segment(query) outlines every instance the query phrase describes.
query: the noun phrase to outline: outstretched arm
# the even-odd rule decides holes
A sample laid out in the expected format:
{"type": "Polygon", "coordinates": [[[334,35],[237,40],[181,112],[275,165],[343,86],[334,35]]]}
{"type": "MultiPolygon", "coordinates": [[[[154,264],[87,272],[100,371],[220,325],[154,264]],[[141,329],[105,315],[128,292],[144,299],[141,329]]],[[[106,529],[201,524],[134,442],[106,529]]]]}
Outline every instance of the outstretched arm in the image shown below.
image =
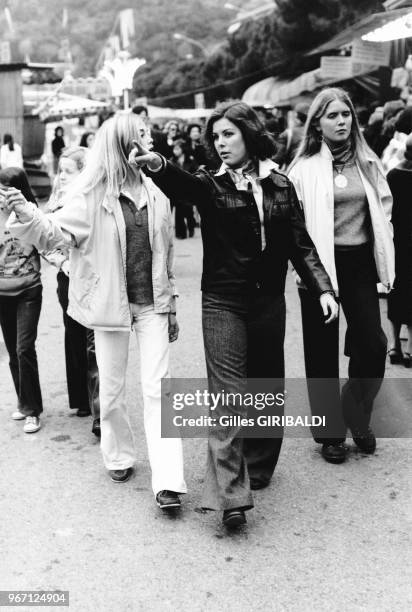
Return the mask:
{"type": "Polygon", "coordinates": [[[22,241],[34,245],[40,251],[52,250],[57,248],[64,249],[68,247],[77,247],[90,235],[89,213],[84,196],[78,196],[57,212],[52,215],[43,214],[34,204],[27,201],[19,190],[10,188],[6,191],[0,190],[0,198],[5,196],[5,207],[8,213],[12,213],[9,218],[7,225],[13,235],[22,241]]]}
{"type": "Polygon", "coordinates": [[[144,166],[149,170],[151,177],[158,187],[166,194],[169,199],[178,200],[188,200],[193,202],[201,210],[203,206],[210,197],[211,191],[210,187],[207,181],[199,177],[205,173],[197,175],[189,173],[178,166],[168,161],[161,155],[143,148],[137,141],[133,141],[134,147],[129,156],[129,163],[133,165],[144,166]]]}

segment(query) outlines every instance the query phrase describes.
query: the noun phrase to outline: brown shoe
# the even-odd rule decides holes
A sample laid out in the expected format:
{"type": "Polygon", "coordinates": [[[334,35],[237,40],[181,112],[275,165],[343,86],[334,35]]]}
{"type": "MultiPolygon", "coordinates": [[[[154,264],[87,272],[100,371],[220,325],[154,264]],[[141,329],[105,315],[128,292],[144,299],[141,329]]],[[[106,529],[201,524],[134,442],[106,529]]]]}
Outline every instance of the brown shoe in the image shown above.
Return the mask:
{"type": "Polygon", "coordinates": [[[129,479],[133,472],[133,467],[129,467],[129,468],[117,470],[108,470],[109,475],[112,481],[115,482],[119,483],[121,482],[125,482],[129,479]]]}
{"type": "Polygon", "coordinates": [[[76,412],[76,415],[79,417],[86,417],[91,415],[91,412],[89,408],[88,407],[86,408],[78,408],[76,412]]]}
{"type": "Polygon", "coordinates": [[[376,449],[376,438],[372,430],[369,427],[366,432],[356,432],[354,429],[352,432],[353,441],[358,447],[361,451],[367,454],[373,454],[376,449]]]}
{"type": "Polygon", "coordinates": [[[321,452],[322,455],[325,460],[330,463],[337,464],[343,463],[346,459],[346,448],[342,442],[338,444],[323,444],[321,452]]]}
{"type": "Polygon", "coordinates": [[[156,496],[156,500],[157,504],[161,509],[166,510],[174,508],[179,508],[181,505],[181,501],[177,493],[173,491],[167,490],[163,490],[158,492],[156,496]]]}
{"type": "Polygon", "coordinates": [[[100,419],[98,418],[93,420],[92,428],[91,430],[94,435],[98,438],[101,438],[101,428],[100,419]]]}
{"type": "Polygon", "coordinates": [[[223,512],[223,523],[226,527],[230,529],[239,527],[239,526],[243,525],[247,522],[244,510],[236,508],[234,509],[228,509],[223,512]]]}

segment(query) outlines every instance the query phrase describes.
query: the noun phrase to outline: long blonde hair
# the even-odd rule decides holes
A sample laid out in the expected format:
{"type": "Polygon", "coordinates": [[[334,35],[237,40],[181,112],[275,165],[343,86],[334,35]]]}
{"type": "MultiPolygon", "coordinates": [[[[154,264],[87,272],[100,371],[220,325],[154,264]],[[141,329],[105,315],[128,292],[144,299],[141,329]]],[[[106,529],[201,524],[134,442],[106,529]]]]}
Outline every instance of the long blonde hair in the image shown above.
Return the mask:
{"type": "Polygon", "coordinates": [[[104,122],[97,132],[92,146],[88,151],[86,164],[84,169],[71,185],[70,196],[76,195],[76,193],[86,193],[97,187],[103,187],[111,195],[118,196],[122,185],[131,169],[127,159],[133,146],[133,140],[141,142],[140,130],[146,131],[147,127],[141,118],[130,111],[119,111],[104,122]]]}
{"type": "Polygon", "coordinates": [[[345,104],[350,110],[352,117],[352,123],[350,137],[353,150],[356,158],[362,171],[373,185],[376,181],[368,161],[371,157],[378,160],[378,158],[368,145],[361,131],[353,104],[347,92],[340,88],[326,88],[319,92],[313,101],[308,112],[307,120],[305,124],[304,133],[302,140],[295,157],[292,162],[289,169],[293,167],[299,159],[311,157],[320,151],[322,144],[322,137],[320,131],[320,119],[325,114],[330,103],[334,101],[339,101],[345,104]]]}

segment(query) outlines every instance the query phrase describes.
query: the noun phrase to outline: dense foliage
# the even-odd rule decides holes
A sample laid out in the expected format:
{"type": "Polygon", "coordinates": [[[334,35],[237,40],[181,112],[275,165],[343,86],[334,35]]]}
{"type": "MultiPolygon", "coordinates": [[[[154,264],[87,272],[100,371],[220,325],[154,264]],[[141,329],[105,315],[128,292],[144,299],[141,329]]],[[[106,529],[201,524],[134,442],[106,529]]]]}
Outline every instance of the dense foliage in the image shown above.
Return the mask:
{"type": "MultiPolygon", "coordinates": [[[[130,50],[133,55],[146,58],[147,64],[135,73],[134,88],[137,96],[146,96],[153,102],[172,106],[193,105],[193,92],[205,91],[207,105],[219,99],[238,96],[253,82],[270,75],[293,75],[317,66],[318,59],[304,56],[306,51],[327,40],[336,33],[362,16],[383,9],[381,0],[276,0],[273,13],[269,16],[245,23],[232,35],[227,35],[227,27],[234,15],[219,0],[74,0],[7,0],[14,20],[14,42],[23,56],[29,54],[31,61],[44,62],[56,61],[62,54],[62,40],[69,38],[76,74],[84,76],[93,73],[96,62],[108,36],[113,33],[117,13],[124,8],[135,8],[136,31],[130,50]],[[173,32],[179,32],[197,41],[205,49],[173,38],[173,32]],[[62,19],[65,6],[68,12],[68,22],[65,28],[62,19]]],[[[237,0],[234,4],[247,8],[270,0],[237,0]]],[[[0,17],[1,31],[8,32],[4,17],[0,17]]]]}
{"type": "MultiPolygon", "coordinates": [[[[109,35],[113,34],[117,15],[122,9],[133,8],[135,17],[135,35],[130,50],[134,56],[144,57],[155,72],[158,63],[169,66],[174,65],[192,51],[195,56],[199,53],[196,49],[173,39],[173,32],[180,32],[211,48],[224,40],[227,27],[233,13],[224,8],[224,3],[216,0],[143,0],[54,0],[0,0],[0,7],[9,6],[12,17],[14,33],[10,33],[3,11],[0,14],[1,39],[12,38],[20,50],[20,56],[29,55],[32,62],[50,62],[58,60],[64,38],[69,38],[71,51],[76,67],[76,73],[83,76],[93,74],[95,65],[109,35]],[[65,28],[63,16],[67,8],[67,23],[65,28]]],[[[237,0],[236,4],[240,6],[246,4],[249,0],[237,0]]]]}
{"type": "Polygon", "coordinates": [[[158,68],[154,79],[151,65],[136,74],[135,83],[137,91],[144,92],[156,102],[172,105],[190,104],[194,100],[192,95],[178,97],[177,93],[203,89],[208,104],[213,104],[216,100],[240,96],[247,87],[261,78],[272,75],[292,76],[319,66],[318,57],[306,57],[305,52],[326,41],[334,35],[363,16],[383,10],[381,0],[276,0],[276,8],[270,16],[246,23],[211,55],[207,58],[180,65],[178,70],[162,78],[162,67],[158,68]]]}

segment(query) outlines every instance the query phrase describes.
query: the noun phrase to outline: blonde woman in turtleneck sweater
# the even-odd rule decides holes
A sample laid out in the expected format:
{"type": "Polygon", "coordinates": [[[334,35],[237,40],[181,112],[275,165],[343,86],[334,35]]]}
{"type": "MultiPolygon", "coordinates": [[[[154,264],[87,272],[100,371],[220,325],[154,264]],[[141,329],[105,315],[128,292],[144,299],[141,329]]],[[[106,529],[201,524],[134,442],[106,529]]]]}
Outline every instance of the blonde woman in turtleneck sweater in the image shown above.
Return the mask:
{"type": "Polygon", "coordinates": [[[319,93],[310,107],[303,140],[289,171],[289,176],[295,186],[303,207],[307,228],[339,297],[347,323],[345,354],[349,356],[349,379],[340,393],[339,380],[339,320],[325,327],[322,313],[305,288],[300,288],[306,372],[312,413],[327,417],[325,429],[314,440],[322,444],[322,454],[325,460],[332,463],[342,463],[346,458],[345,440],[347,426],[351,429],[354,442],[364,452],[372,454],[376,447],[376,439],[370,427],[370,418],[374,400],[384,377],[387,341],[381,326],[377,282],[383,283],[388,289],[392,287],[394,278],[394,251],[391,219],[392,197],[379,160],[367,145],[360,131],[352,102],[344,89],[328,88],[319,93]],[[325,379],[321,384],[312,379],[325,379]]]}

